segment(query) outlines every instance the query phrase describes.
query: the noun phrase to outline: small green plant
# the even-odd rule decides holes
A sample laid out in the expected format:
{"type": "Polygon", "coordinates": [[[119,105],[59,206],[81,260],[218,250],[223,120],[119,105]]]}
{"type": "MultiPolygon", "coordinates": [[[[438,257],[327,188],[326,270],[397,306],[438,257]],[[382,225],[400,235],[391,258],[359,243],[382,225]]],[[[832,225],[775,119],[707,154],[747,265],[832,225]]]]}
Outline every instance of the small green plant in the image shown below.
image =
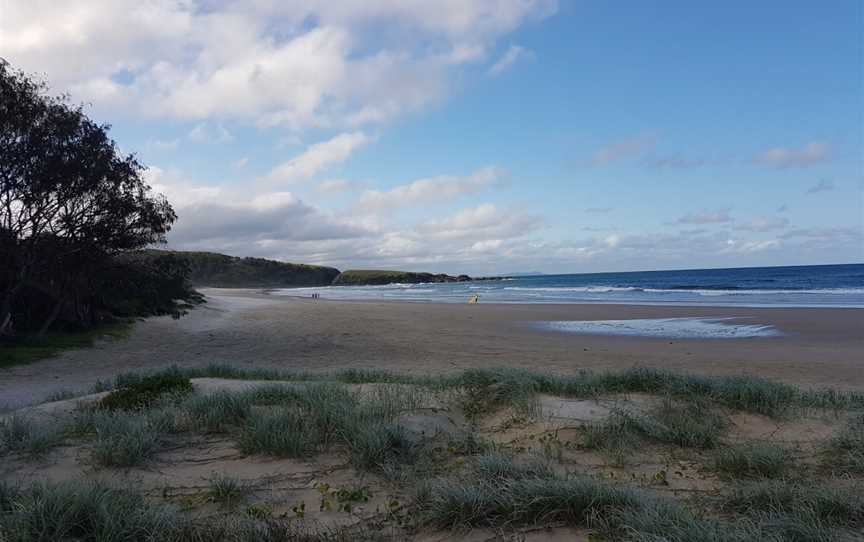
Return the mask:
{"type": "MultiPolygon", "coordinates": [[[[255,503],[248,506],[245,510],[246,515],[257,520],[266,520],[273,517],[273,508],[269,504],[263,503],[255,503]]],[[[305,511],[305,504],[304,509],[305,511]]]]}
{"type": "Polygon", "coordinates": [[[729,476],[737,478],[779,478],[786,474],[794,464],[794,459],[791,452],[787,449],[773,444],[765,443],[754,443],[740,446],[726,448],[718,451],[713,464],[717,470],[729,476]]]}
{"type": "Polygon", "coordinates": [[[321,496],[319,511],[332,511],[334,502],[337,504],[337,511],[342,512],[351,513],[355,504],[368,502],[373,495],[367,486],[354,486],[347,488],[335,489],[331,488],[329,484],[321,483],[316,486],[321,496]]]}
{"type": "Polygon", "coordinates": [[[236,478],[223,474],[214,474],[208,481],[208,496],[211,501],[230,507],[234,505],[242,499],[247,492],[247,488],[245,484],[236,478]]]}

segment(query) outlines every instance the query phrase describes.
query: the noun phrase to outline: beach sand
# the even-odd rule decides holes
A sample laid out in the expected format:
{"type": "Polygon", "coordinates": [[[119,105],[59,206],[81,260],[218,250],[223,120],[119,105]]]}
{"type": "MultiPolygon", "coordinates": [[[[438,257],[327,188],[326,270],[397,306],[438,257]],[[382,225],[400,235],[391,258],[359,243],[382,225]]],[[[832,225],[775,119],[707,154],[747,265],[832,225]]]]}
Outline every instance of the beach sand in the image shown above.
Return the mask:
{"type": "Polygon", "coordinates": [[[191,367],[216,362],[252,367],[315,370],[347,368],[376,368],[416,374],[452,371],[468,368],[505,366],[560,373],[645,366],[716,375],[751,374],[809,387],[835,387],[839,389],[864,389],[864,309],[682,307],[678,306],[441,304],[427,303],[317,300],[270,296],[258,291],[206,289],[208,303],[181,319],[153,318],[136,323],[127,339],[107,340],[90,348],[65,352],[58,357],[0,370],[0,405],[15,406],[37,402],[59,390],[86,390],[99,379],[109,380],[121,372],[176,365],[191,367]],[[556,320],[592,320],[677,317],[747,317],[746,323],[773,325],[783,336],[736,339],[678,339],[584,335],[541,329],[534,322],[556,320]]]}

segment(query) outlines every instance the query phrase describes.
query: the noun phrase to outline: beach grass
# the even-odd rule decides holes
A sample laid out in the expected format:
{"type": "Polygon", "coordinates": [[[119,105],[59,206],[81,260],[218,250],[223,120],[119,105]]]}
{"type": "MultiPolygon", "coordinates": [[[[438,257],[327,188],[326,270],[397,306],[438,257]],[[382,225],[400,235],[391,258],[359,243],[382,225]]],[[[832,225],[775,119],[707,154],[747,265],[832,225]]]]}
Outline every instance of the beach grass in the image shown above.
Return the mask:
{"type": "MultiPolygon", "coordinates": [[[[213,471],[204,483],[173,494],[160,489],[81,484],[0,485],[0,534],[14,541],[66,539],[99,540],[150,540],[149,529],[159,528],[159,540],[385,540],[383,521],[396,541],[422,531],[484,529],[511,538],[541,526],[587,529],[599,540],[658,541],[853,540],[864,531],[864,502],[856,487],[861,477],[854,460],[861,457],[864,417],[858,412],[829,412],[857,407],[855,396],[827,392],[822,407],[840,429],[812,455],[825,461],[824,470],[814,461],[799,464],[791,448],[768,441],[742,440],[729,420],[734,411],[786,414],[813,408],[814,395],[790,386],[776,389],[741,377],[730,380],[637,369],[620,373],[582,373],[569,377],[506,369],[472,370],[435,377],[408,377],[381,371],[314,373],[246,372],[218,366],[192,370],[176,369],[120,377],[110,385],[123,391],[144,390],[118,407],[81,406],[62,420],[14,415],[0,418],[0,454],[19,454],[25,458],[44,457],[59,443],[77,447],[88,468],[152,470],[171,458],[164,450],[214,444],[236,449],[217,461],[249,460],[258,465],[291,458],[285,465],[309,465],[336,457],[336,470],[356,476],[343,487],[365,487],[372,479],[398,495],[358,528],[320,527],[300,520],[316,504],[287,502],[291,511],[277,511],[270,482],[260,478],[253,486],[228,469],[213,471]],[[575,418],[565,429],[573,434],[556,454],[537,447],[548,430],[539,399],[540,394],[601,399],[600,405],[616,405],[604,419],[586,424],[575,418]],[[212,370],[237,377],[253,375],[266,383],[207,393],[193,390],[189,379],[212,370]],[[674,468],[710,482],[710,490],[669,491],[674,468]],[[500,427],[496,413],[516,413],[525,418],[515,426],[500,427]],[[596,450],[611,457],[615,466],[593,462],[584,450],[596,450]],[[82,523],[76,532],[68,530],[53,518],[82,523]],[[665,466],[684,457],[691,466],[665,466]],[[638,402],[621,398],[628,393],[640,393],[638,402]],[[438,422],[452,429],[439,432],[438,422]]],[[[322,470],[296,487],[318,487],[322,470]]]]}
{"type": "Polygon", "coordinates": [[[794,457],[791,451],[785,447],[767,442],[758,442],[728,447],[718,450],[714,461],[714,466],[717,471],[734,478],[781,478],[788,474],[795,465],[794,457]]]}

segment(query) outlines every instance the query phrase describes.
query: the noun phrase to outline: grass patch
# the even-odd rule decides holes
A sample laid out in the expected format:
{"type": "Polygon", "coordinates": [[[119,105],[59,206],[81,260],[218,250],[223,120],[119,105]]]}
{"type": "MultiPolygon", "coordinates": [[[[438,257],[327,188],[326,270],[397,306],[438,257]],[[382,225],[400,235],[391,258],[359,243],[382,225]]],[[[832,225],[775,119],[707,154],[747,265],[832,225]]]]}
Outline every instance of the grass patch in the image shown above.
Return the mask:
{"type": "Polygon", "coordinates": [[[37,423],[30,419],[19,415],[12,415],[4,419],[0,419],[0,455],[8,453],[22,453],[32,457],[40,457],[62,442],[64,430],[60,423],[48,422],[37,423]]]}
{"type": "MultiPolygon", "coordinates": [[[[239,379],[358,383],[383,383],[411,385],[437,390],[460,388],[478,391],[468,402],[477,401],[475,412],[482,413],[492,408],[512,404],[530,409],[534,394],[540,393],[576,398],[591,398],[606,394],[631,393],[644,393],[667,396],[684,401],[705,400],[733,409],[775,417],[784,415],[796,408],[864,409],[864,392],[843,392],[831,389],[807,390],[755,376],[702,376],[651,368],[635,368],[618,372],[581,371],[573,375],[556,375],[509,368],[467,370],[460,373],[431,376],[416,376],[371,369],[353,369],[328,372],[280,371],[265,369],[249,369],[223,364],[212,364],[201,368],[182,369],[172,368],[166,370],[179,373],[189,378],[204,377],[239,379]],[[489,397],[478,394],[491,393],[489,397]]],[[[130,377],[141,378],[137,375],[120,375],[114,386],[119,388],[130,377]]]]}
{"type": "Polygon", "coordinates": [[[723,449],[718,452],[714,460],[715,469],[733,478],[781,478],[794,466],[794,459],[791,452],[785,448],[771,443],[753,443],[745,445],[723,449]]]}
{"type": "Polygon", "coordinates": [[[96,412],[89,421],[96,437],[91,450],[93,462],[104,467],[133,467],[144,463],[155,455],[164,443],[164,434],[168,428],[166,418],[156,413],[96,412]]]}
{"type": "Polygon", "coordinates": [[[239,446],[241,451],[248,454],[265,453],[282,457],[301,457],[313,454],[320,449],[320,436],[317,432],[312,421],[296,410],[289,408],[281,408],[273,411],[260,413],[249,420],[239,438],[239,446]]]}
{"type": "Polygon", "coordinates": [[[703,401],[693,402],[675,401],[665,397],[661,404],[646,414],[635,413],[622,410],[615,411],[604,421],[586,425],[582,443],[583,448],[597,450],[611,458],[614,463],[620,465],[624,464],[628,456],[638,449],[641,441],[647,440],[689,448],[711,449],[717,446],[726,428],[726,420],[703,401]]]}
{"type": "Polygon", "coordinates": [[[224,392],[217,392],[209,395],[193,395],[181,404],[180,408],[188,412],[190,420],[194,427],[209,433],[222,433],[228,431],[228,429],[239,425],[249,418],[251,411],[251,401],[247,394],[224,392]]]}
{"type": "Polygon", "coordinates": [[[864,527],[864,495],[856,488],[843,489],[777,482],[758,482],[738,488],[725,498],[722,504],[724,510],[774,522],[785,518],[790,525],[811,522],[822,525],[857,528],[864,527]]]}
{"type": "Polygon", "coordinates": [[[136,378],[130,378],[116,390],[111,392],[100,400],[97,405],[98,408],[108,410],[136,410],[149,407],[165,395],[170,394],[177,396],[191,393],[193,388],[189,378],[178,371],[168,371],[157,374],[136,378]]]}
{"type": "Polygon", "coordinates": [[[833,438],[828,442],[825,452],[825,465],[837,473],[846,474],[864,474],[864,412],[849,420],[844,428],[833,438]]]}
{"type": "Polygon", "coordinates": [[[243,482],[236,478],[225,474],[214,474],[208,481],[208,496],[211,501],[215,502],[227,507],[233,506],[239,502],[245,496],[248,491],[247,487],[243,482]]]}
{"type": "Polygon", "coordinates": [[[95,341],[106,338],[118,339],[125,338],[131,328],[131,324],[111,324],[87,331],[75,333],[48,333],[42,337],[34,336],[26,336],[7,341],[0,342],[0,367],[25,364],[55,356],[64,351],[69,350],[89,347],[93,345],[95,341]]]}

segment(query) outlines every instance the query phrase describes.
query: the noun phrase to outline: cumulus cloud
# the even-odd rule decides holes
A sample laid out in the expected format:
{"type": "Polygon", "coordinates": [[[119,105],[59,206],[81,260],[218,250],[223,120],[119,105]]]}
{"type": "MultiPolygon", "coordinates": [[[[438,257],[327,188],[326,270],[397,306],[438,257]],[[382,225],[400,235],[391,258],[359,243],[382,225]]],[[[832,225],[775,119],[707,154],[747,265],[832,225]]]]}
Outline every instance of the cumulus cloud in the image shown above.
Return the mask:
{"type": "Polygon", "coordinates": [[[499,75],[508,70],[517,62],[523,59],[529,59],[533,57],[533,53],[529,50],[521,46],[515,45],[511,45],[503,55],[489,68],[488,73],[490,75],[495,76],[499,75]]]}
{"type": "Polygon", "coordinates": [[[319,172],[334,164],[344,161],[358,148],[371,142],[372,138],[361,132],[351,132],[340,134],[328,140],[311,145],[304,152],[288,161],[274,167],[268,177],[274,181],[291,181],[310,178],[319,172]]]}
{"type": "Polygon", "coordinates": [[[752,159],[755,164],[781,169],[790,168],[803,168],[826,162],[831,159],[831,148],[829,144],[825,142],[813,141],[799,148],[791,147],[779,147],[771,148],[756,154],[752,159]]]}
{"type": "Polygon", "coordinates": [[[491,203],[487,203],[474,207],[465,209],[448,218],[440,220],[432,220],[424,222],[416,228],[419,232],[437,239],[460,239],[480,237],[484,239],[503,239],[523,236],[539,227],[543,222],[539,217],[512,210],[503,210],[491,203]]]}
{"type": "Polygon", "coordinates": [[[713,224],[728,223],[732,221],[729,209],[721,209],[719,210],[705,210],[695,213],[688,214],[678,219],[676,223],[683,224],[713,224]]]}
{"type": "Polygon", "coordinates": [[[145,116],[165,116],[191,120],[236,119],[256,122],[264,126],[283,125],[297,130],[346,123],[378,122],[433,103],[447,93],[450,76],[462,64],[482,59],[498,39],[528,21],[547,17],[557,10],[557,0],[444,0],[440,2],[373,0],[254,2],[206,2],[158,0],[143,3],[133,0],[72,0],[60,3],[48,0],[5,3],[0,21],[4,57],[24,70],[45,73],[58,90],[71,91],[74,98],[145,116]]]}
{"type": "Polygon", "coordinates": [[[656,157],[650,157],[646,158],[641,161],[642,165],[651,168],[663,170],[666,169],[678,169],[697,168],[709,165],[709,161],[701,158],[689,158],[679,153],[673,155],[656,157]]]}
{"type": "Polygon", "coordinates": [[[585,163],[589,166],[596,167],[607,166],[637,156],[650,149],[656,145],[656,139],[652,137],[643,136],[641,137],[635,137],[611,143],[597,150],[585,163]]]}
{"type": "Polygon", "coordinates": [[[835,189],[835,184],[831,181],[825,180],[823,179],[807,190],[807,194],[813,194],[821,192],[831,191],[835,189]]]}
{"type": "Polygon", "coordinates": [[[408,184],[400,185],[388,190],[368,190],[362,194],[357,204],[357,209],[366,212],[373,212],[453,199],[460,196],[476,193],[491,186],[505,174],[502,169],[492,166],[488,166],[477,170],[467,176],[443,175],[415,180],[408,184]]]}

